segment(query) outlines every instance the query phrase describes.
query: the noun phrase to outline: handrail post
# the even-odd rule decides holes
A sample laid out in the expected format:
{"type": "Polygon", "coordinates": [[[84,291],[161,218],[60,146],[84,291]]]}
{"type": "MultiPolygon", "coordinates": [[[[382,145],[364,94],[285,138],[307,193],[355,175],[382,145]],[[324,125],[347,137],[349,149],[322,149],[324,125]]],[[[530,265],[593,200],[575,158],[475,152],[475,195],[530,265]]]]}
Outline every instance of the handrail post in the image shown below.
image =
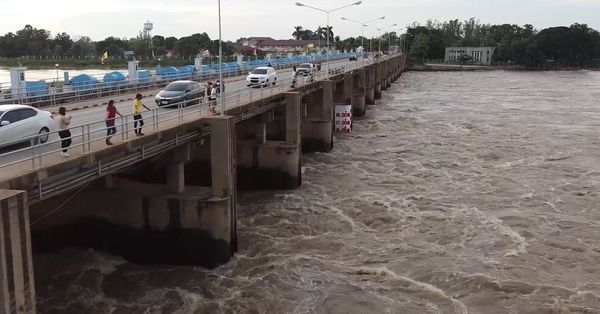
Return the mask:
{"type": "Polygon", "coordinates": [[[36,170],[35,155],[35,139],[33,138],[31,138],[30,141],[31,150],[32,154],[32,170],[36,170]]]}
{"type": "Polygon", "coordinates": [[[121,140],[124,141],[125,141],[125,127],[123,121],[124,121],[124,117],[122,116],[121,115],[120,120],[121,126],[120,124],[121,130],[121,140]]]}
{"type": "Polygon", "coordinates": [[[88,152],[91,152],[91,141],[92,143],[91,136],[91,125],[89,124],[87,124],[88,144],[87,142],[88,148],[88,152]]]}
{"type": "Polygon", "coordinates": [[[129,137],[129,129],[128,120],[128,116],[125,116],[125,124],[124,122],[125,130],[124,134],[125,136],[125,141],[127,141],[129,137]]]}
{"type": "Polygon", "coordinates": [[[85,125],[81,125],[81,139],[82,153],[84,153],[86,152],[85,139],[85,125]]]}

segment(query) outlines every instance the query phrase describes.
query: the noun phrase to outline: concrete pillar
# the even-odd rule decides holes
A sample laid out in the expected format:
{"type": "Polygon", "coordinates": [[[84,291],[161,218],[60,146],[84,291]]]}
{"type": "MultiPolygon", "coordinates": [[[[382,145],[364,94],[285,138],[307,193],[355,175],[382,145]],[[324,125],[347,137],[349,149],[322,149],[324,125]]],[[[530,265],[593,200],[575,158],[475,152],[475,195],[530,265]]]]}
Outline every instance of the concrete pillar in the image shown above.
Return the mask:
{"type": "Polygon", "coordinates": [[[302,151],[307,153],[314,152],[328,152],[332,150],[333,146],[333,81],[327,80],[321,82],[322,86],[322,92],[315,92],[314,94],[305,96],[306,116],[302,121],[302,151]]]}
{"type": "Polygon", "coordinates": [[[185,163],[190,161],[191,152],[190,148],[191,147],[187,144],[177,147],[171,151],[170,156],[171,154],[170,160],[166,167],[166,178],[167,192],[172,193],[179,194],[184,192],[185,188],[185,163]]]}
{"type": "Polygon", "coordinates": [[[285,93],[286,101],[286,145],[300,145],[301,141],[301,94],[297,92],[292,93],[285,93]]]}
{"type": "Polygon", "coordinates": [[[185,167],[183,162],[171,162],[167,167],[167,192],[172,193],[179,194],[184,192],[185,188],[185,167]]]}
{"type": "Polygon", "coordinates": [[[211,127],[211,166],[212,188],[211,198],[208,200],[213,202],[211,210],[215,210],[210,217],[214,217],[208,224],[216,227],[210,232],[214,238],[225,241],[230,247],[230,256],[237,250],[237,198],[235,152],[235,123],[232,116],[219,116],[217,117],[211,117],[207,119],[211,127]]]}
{"type": "Polygon", "coordinates": [[[26,191],[0,190],[0,313],[35,313],[36,311],[31,245],[29,214],[26,191]]]}
{"type": "Polygon", "coordinates": [[[366,82],[365,103],[368,105],[374,105],[375,103],[375,69],[376,65],[371,65],[366,68],[366,82]]]}
{"type": "Polygon", "coordinates": [[[375,83],[374,98],[377,99],[381,99],[382,93],[382,83],[381,85],[382,79],[383,68],[384,62],[380,62],[375,65],[375,83]]]}
{"type": "Polygon", "coordinates": [[[366,73],[364,69],[360,69],[355,71],[356,75],[353,86],[353,90],[351,102],[353,114],[353,117],[361,117],[366,114],[365,95],[366,73]]]}

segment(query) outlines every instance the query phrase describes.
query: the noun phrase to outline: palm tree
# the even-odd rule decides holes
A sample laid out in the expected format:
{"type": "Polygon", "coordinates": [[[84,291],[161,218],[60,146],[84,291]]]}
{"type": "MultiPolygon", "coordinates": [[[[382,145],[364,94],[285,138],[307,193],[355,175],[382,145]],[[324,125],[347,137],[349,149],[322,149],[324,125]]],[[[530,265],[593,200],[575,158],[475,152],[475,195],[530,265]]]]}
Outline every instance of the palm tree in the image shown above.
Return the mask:
{"type": "Polygon", "coordinates": [[[303,31],[303,27],[301,26],[294,26],[295,31],[294,31],[292,35],[294,36],[296,40],[298,40],[302,39],[303,31]]]}

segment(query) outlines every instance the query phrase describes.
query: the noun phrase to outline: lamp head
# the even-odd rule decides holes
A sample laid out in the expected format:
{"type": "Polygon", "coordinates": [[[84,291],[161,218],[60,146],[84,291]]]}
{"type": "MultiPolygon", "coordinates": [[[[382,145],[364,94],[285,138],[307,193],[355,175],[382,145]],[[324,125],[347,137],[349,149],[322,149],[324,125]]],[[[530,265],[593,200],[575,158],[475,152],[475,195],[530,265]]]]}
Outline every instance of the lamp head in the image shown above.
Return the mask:
{"type": "Polygon", "coordinates": [[[358,1],[354,3],[352,4],[354,5],[359,5],[363,2],[362,1],[358,1]]]}
{"type": "Polygon", "coordinates": [[[305,5],[299,2],[296,2],[295,5],[298,6],[305,6],[305,5]]]}
{"type": "Polygon", "coordinates": [[[349,20],[347,18],[343,17],[340,18],[343,20],[349,20]]]}

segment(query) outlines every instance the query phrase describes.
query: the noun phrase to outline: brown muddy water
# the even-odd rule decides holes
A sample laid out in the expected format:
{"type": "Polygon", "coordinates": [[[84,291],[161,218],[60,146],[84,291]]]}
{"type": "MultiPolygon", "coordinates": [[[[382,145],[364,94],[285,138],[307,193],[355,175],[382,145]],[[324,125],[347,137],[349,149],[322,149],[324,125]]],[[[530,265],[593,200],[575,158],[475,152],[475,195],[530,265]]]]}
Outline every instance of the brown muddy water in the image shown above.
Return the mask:
{"type": "Polygon", "coordinates": [[[487,313],[600,313],[600,73],[584,72],[523,73],[495,71],[460,73],[407,73],[385,93],[379,105],[371,107],[367,117],[356,121],[354,134],[338,136],[332,153],[303,155],[303,186],[294,191],[244,193],[239,200],[239,253],[227,264],[213,270],[190,267],[140,266],[100,252],[70,249],[35,257],[39,313],[487,313]]]}

